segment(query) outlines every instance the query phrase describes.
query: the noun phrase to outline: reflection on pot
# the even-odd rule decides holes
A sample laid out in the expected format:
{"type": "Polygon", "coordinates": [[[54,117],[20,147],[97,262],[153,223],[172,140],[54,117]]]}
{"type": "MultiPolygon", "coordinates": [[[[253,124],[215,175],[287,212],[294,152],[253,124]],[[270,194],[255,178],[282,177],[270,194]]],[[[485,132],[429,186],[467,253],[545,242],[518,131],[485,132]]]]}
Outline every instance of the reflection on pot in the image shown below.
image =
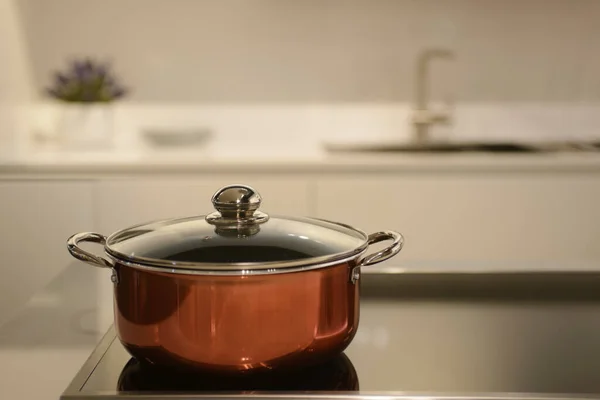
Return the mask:
{"type": "MultiPolygon", "coordinates": [[[[149,326],[160,323],[174,314],[177,310],[178,305],[184,301],[188,294],[190,288],[181,284],[179,280],[167,274],[158,272],[142,272],[129,268],[118,268],[120,281],[115,287],[116,311],[127,322],[136,326],[149,326]]],[[[147,345],[151,345],[155,342],[151,341],[147,345]]]]}
{"type": "Polygon", "coordinates": [[[224,375],[191,373],[180,370],[162,368],[145,363],[132,358],[125,366],[119,377],[117,390],[122,392],[137,391],[158,391],[165,392],[170,391],[185,392],[238,391],[246,394],[259,391],[359,391],[358,377],[355,369],[348,357],[343,353],[326,362],[310,367],[284,373],[277,371],[247,373],[236,375],[224,375]]]}

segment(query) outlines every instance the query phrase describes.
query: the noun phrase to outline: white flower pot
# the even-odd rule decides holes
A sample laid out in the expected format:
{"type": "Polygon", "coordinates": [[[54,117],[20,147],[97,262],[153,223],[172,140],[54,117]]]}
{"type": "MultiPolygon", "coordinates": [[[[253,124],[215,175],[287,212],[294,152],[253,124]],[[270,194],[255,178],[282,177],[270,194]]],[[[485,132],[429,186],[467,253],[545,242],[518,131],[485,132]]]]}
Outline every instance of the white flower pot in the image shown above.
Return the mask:
{"type": "Polygon", "coordinates": [[[103,150],[111,148],[114,143],[114,115],[113,107],[109,104],[68,104],[63,106],[60,112],[60,116],[58,130],[59,138],[62,148],[70,150],[103,150]]]}

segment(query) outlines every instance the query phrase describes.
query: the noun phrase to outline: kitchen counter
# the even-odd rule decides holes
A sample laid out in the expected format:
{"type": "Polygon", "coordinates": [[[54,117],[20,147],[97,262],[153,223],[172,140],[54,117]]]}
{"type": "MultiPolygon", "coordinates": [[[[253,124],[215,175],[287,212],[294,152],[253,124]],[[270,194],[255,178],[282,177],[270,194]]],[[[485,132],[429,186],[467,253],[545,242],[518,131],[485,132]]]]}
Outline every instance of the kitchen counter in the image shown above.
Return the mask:
{"type": "MultiPolygon", "coordinates": [[[[57,399],[74,377],[112,323],[112,297],[109,271],[91,267],[75,262],[70,264],[48,285],[29,300],[10,321],[0,326],[0,399],[57,399]]],[[[527,272],[533,270],[523,266],[520,273],[459,273],[451,268],[435,268],[445,273],[420,273],[414,271],[387,269],[402,279],[393,281],[380,273],[366,276],[378,289],[374,291],[364,286],[363,294],[374,299],[400,295],[404,299],[419,299],[433,305],[443,300],[459,304],[483,297],[489,300],[525,301],[530,307],[543,298],[553,298],[549,304],[561,305],[568,314],[571,325],[577,323],[574,307],[581,307],[581,312],[594,319],[591,307],[598,298],[597,292],[598,272],[562,272],[557,267],[551,273],[527,272]]],[[[369,315],[376,316],[377,310],[363,310],[363,325],[355,340],[357,345],[381,336],[373,331],[376,327],[369,328],[369,315]]],[[[596,336],[580,329],[578,334],[590,340],[596,336]]],[[[367,370],[362,368],[362,374],[377,378],[367,370]]],[[[496,341],[502,337],[490,330],[496,341]]],[[[528,324],[525,316],[521,323],[528,324]]],[[[496,320],[498,328],[503,324],[496,320]]],[[[547,335],[557,333],[550,330],[547,335]]],[[[522,312],[528,313],[526,306],[522,312]]],[[[415,319],[420,314],[412,314],[415,319]]],[[[561,329],[569,328],[566,324],[561,329]]]]}
{"type": "Polygon", "coordinates": [[[87,268],[80,263],[74,262],[68,266],[45,287],[37,293],[8,321],[0,326],[0,399],[19,399],[56,400],[90,354],[112,322],[112,304],[110,300],[111,292],[101,295],[98,289],[103,281],[109,281],[108,271],[92,268],[87,268]]]}
{"type": "Polygon", "coordinates": [[[251,398],[259,391],[280,399],[281,394],[303,398],[335,398],[340,395],[354,399],[405,399],[414,393],[435,395],[429,398],[446,399],[458,393],[468,397],[488,396],[524,398],[599,396],[600,384],[597,378],[600,346],[596,333],[600,322],[598,311],[600,304],[597,288],[598,274],[557,273],[553,274],[506,274],[490,276],[455,274],[407,274],[363,275],[360,302],[361,320],[356,336],[344,352],[345,356],[317,369],[319,378],[315,379],[315,369],[279,375],[276,379],[236,381],[231,378],[224,381],[200,375],[171,374],[164,370],[152,372],[133,360],[116,338],[113,328],[109,331],[64,395],[64,399],[91,400],[100,396],[122,397],[160,394],[163,399],[178,399],[184,390],[188,399],[230,398],[251,398]]]}
{"type": "Polygon", "coordinates": [[[92,177],[96,175],[123,175],[229,173],[242,171],[246,173],[301,173],[308,174],[328,172],[339,173],[433,172],[510,172],[539,171],[544,172],[571,171],[575,172],[600,171],[600,153],[506,154],[390,154],[332,154],[317,152],[301,154],[253,154],[249,151],[245,154],[198,154],[182,153],[146,154],[110,153],[42,153],[9,159],[0,160],[0,177],[7,179],[12,178],[92,177]]]}

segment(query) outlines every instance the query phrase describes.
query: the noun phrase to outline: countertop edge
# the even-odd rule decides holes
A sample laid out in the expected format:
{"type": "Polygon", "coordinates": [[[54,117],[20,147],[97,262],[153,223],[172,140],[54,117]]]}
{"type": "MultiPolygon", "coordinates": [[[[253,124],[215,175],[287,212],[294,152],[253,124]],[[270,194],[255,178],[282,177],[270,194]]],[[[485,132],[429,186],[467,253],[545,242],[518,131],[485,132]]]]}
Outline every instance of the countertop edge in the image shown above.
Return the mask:
{"type": "Polygon", "coordinates": [[[551,172],[580,173],[600,172],[600,153],[594,154],[566,155],[487,155],[397,156],[315,157],[278,159],[260,158],[219,158],[215,157],[198,159],[187,157],[120,157],[116,155],[112,158],[108,156],[97,157],[91,156],[87,159],[83,156],[77,158],[61,157],[20,159],[0,161],[0,179],[38,178],[45,179],[54,177],[69,178],[93,177],[99,175],[133,175],[225,173],[311,174],[320,173],[431,173],[499,173],[530,172],[547,173],[551,172]]]}

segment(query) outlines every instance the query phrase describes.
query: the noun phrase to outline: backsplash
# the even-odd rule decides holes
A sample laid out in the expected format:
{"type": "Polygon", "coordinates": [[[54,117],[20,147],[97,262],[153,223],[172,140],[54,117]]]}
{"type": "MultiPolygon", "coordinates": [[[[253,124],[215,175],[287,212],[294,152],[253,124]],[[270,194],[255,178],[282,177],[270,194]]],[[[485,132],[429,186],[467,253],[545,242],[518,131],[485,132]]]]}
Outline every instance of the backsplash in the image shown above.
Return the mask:
{"type": "Polygon", "coordinates": [[[600,36],[600,0],[219,0],[21,0],[17,1],[25,30],[37,88],[46,85],[51,70],[63,65],[68,57],[88,54],[113,59],[115,68],[133,88],[131,100],[145,102],[407,102],[413,99],[414,66],[417,54],[428,47],[447,47],[457,53],[454,61],[435,60],[431,81],[433,98],[439,100],[447,97],[466,102],[584,102],[600,100],[600,52],[595,39],[600,36]]]}

